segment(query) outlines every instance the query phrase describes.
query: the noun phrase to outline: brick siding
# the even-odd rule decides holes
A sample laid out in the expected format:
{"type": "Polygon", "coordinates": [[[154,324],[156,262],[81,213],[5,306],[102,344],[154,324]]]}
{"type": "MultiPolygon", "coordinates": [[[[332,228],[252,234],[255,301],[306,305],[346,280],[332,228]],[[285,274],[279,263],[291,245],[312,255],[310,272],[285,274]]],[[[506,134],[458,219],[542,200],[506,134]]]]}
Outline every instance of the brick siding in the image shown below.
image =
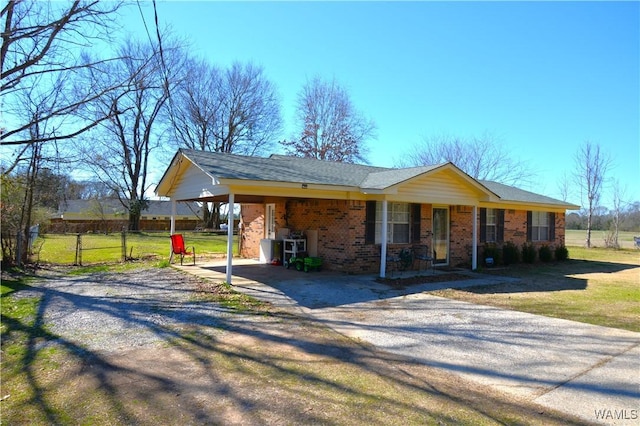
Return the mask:
{"type": "MultiPolygon", "coordinates": [[[[322,258],[324,268],[351,273],[374,273],[379,272],[380,245],[365,244],[366,202],[351,200],[291,199],[267,199],[264,203],[276,203],[276,228],[288,228],[292,231],[318,230],[318,256],[322,258]]],[[[473,210],[471,206],[450,206],[450,250],[449,264],[453,266],[470,267],[472,258],[473,210]]],[[[259,258],[259,243],[265,234],[264,224],[265,205],[242,205],[242,246],[241,253],[242,257],[259,258]]],[[[520,247],[526,242],[527,212],[522,210],[505,210],[504,241],[511,241],[520,247]]],[[[420,243],[432,247],[432,204],[422,204],[420,211],[420,243]]],[[[556,237],[554,242],[535,242],[536,246],[547,244],[555,247],[564,244],[565,232],[565,213],[556,213],[556,237]]],[[[401,244],[388,244],[388,251],[390,255],[398,252],[407,245],[401,244]]],[[[480,255],[482,244],[478,242],[480,255]]]]}

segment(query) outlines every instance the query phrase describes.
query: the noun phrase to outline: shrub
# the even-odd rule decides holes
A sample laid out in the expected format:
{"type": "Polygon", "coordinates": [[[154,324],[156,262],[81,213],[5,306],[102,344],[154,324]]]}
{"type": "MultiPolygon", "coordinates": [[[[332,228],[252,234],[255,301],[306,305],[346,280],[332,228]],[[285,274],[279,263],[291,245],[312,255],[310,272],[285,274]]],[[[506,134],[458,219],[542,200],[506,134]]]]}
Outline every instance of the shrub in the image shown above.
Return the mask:
{"type": "Polygon", "coordinates": [[[567,248],[563,245],[564,246],[560,246],[556,247],[555,252],[555,259],[558,261],[566,261],[569,257],[569,253],[567,248]]]}
{"type": "Polygon", "coordinates": [[[491,243],[487,243],[484,247],[482,259],[493,258],[494,265],[500,264],[502,260],[502,252],[500,248],[495,244],[491,243]]]}
{"type": "Polygon", "coordinates": [[[525,243],[522,247],[522,258],[523,262],[528,263],[534,263],[536,259],[536,251],[535,247],[531,244],[525,243]]]}
{"type": "Polygon", "coordinates": [[[507,242],[503,247],[503,264],[508,265],[518,263],[520,260],[518,247],[512,242],[507,242]]]}
{"type": "Polygon", "coordinates": [[[551,249],[548,245],[544,245],[539,248],[538,253],[538,258],[543,262],[551,262],[553,258],[553,254],[551,249]]]}

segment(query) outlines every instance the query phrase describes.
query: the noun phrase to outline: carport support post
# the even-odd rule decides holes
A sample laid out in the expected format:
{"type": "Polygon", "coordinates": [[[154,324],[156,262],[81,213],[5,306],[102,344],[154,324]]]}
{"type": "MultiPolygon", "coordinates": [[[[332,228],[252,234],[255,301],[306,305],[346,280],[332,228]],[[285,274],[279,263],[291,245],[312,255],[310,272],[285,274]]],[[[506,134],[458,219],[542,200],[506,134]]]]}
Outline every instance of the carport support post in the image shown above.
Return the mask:
{"type": "Polygon", "coordinates": [[[170,229],[170,233],[172,236],[175,232],[175,219],[177,212],[177,203],[175,199],[171,199],[171,208],[170,229]]]}
{"type": "MultiPolygon", "coordinates": [[[[170,235],[174,235],[175,231],[175,217],[177,213],[177,203],[175,199],[171,199],[171,207],[170,228],[170,235]]],[[[172,244],[170,242],[170,250],[169,263],[171,263],[174,255],[173,250],[172,244]]]]}
{"type": "Polygon", "coordinates": [[[477,206],[474,205],[472,209],[472,219],[473,223],[472,228],[472,270],[477,270],[477,249],[478,251],[477,242],[477,206]]]}
{"type": "Polygon", "coordinates": [[[380,277],[385,279],[386,273],[386,265],[387,243],[387,219],[388,205],[387,200],[382,200],[382,212],[381,235],[381,242],[380,265],[380,277]]]}
{"type": "Polygon", "coordinates": [[[228,207],[228,213],[227,244],[227,257],[226,276],[226,280],[229,285],[233,284],[232,283],[232,269],[233,247],[234,216],[234,194],[229,192],[228,207]]]}

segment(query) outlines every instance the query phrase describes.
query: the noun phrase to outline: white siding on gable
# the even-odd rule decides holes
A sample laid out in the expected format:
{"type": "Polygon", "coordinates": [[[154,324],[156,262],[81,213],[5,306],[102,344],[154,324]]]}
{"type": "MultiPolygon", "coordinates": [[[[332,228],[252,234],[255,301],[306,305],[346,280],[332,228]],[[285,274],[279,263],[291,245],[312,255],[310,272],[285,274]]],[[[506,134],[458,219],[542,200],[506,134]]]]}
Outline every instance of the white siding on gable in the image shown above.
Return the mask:
{"type": "Polygon", "coordinates": [[[486,193],[477,188],[454,172],[446,170],[441,172],[427,175],[398,185],[397,194],[393,196],[394,200],[410,202],[419,202],[435,204],[462,205],[474,205],[483,200],[487,200],[488,197],[486,193]]]}
{"type": "Polygon", "coordinates": [[[199,168],[191,164],[186,171],[175,180],[172,185],[172,191],[170,197],[176,200],[184,200],[221,195],[227,194],[229,190],[228,186],[216,184],[211,176],[204,172],[199,168]]]}

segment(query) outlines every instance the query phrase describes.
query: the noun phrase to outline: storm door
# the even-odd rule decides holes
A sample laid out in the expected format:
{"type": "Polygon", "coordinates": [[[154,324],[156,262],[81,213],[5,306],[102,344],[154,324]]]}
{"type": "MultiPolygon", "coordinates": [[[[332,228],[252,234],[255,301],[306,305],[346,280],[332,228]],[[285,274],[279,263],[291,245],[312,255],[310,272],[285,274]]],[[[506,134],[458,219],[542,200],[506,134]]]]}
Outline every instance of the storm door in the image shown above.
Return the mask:
{"type": "Polygon", "coordinates": [[[435,252],[435,265],[445,265],[449,263],[449,211],[448,207],[441,208],[439,207],[433,207],[433,249],[435,252]]]}
{"type": "Polygon", "coordinates": [[[275,204],[266,204],[266,214],[265,220],[266,224],[265,229],[265,237],[268,239],[276,239],[276,223],[275,204]]]}

